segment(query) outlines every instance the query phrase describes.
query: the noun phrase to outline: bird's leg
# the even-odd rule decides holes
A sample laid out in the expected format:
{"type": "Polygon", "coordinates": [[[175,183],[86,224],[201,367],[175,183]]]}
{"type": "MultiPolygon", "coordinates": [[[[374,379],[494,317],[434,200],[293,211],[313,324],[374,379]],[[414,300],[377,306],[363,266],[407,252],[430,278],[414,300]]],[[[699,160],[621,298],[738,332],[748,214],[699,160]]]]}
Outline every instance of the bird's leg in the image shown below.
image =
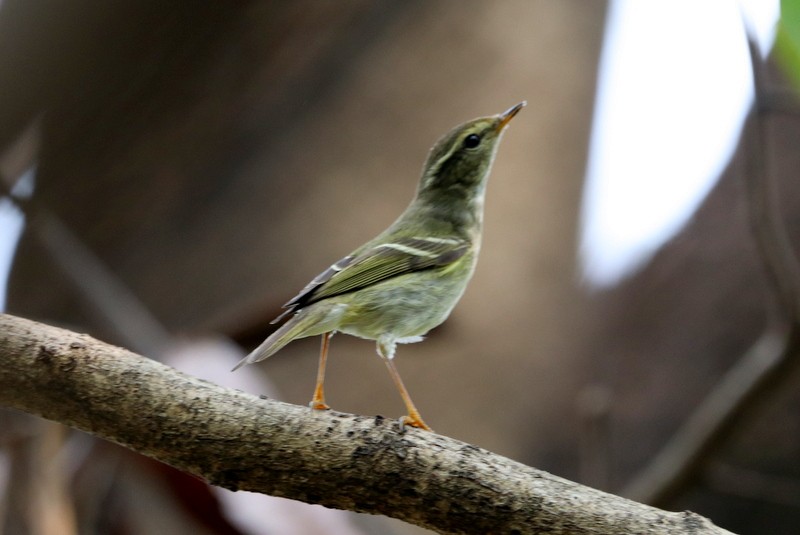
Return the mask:
{"type": "Polygon", "coordinates": [[[324,396],[324,380],[327,357],[330,339],[334,333],[332,332],[327,332],[322,335],[320,354],[316,384],[313,396],[309,405],[312,409],[319,410],[327,410],[331,408],[325,403],[324,396]]]}
{"type": "Polygon", "coordinates": [[[408,425],[429,431],[433,430],[423,421],[419,412],[415,406],[394,364],[394,352],[395,346],[393,342],[389,343],[378,341],[378,352],[382,359],[386,365],[406,407],[408,415],[401,418],[401,425],[408,425]]]}

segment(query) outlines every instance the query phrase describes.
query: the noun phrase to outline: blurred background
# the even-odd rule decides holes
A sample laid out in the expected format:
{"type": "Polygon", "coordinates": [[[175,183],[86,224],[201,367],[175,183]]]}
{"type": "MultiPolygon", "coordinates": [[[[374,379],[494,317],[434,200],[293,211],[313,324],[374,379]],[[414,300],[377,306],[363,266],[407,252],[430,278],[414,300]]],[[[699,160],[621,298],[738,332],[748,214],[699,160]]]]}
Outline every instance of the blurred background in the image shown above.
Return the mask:
{"type": "MultiPolygon", "coordinates": [[[[778,1],[611,0],[395,1],[386,0],[201,2],[1,0],[0,19],[0,298],[4,311],[92,334],[218,383],[304,405],[313,391],[319,339],[298,340],[267,361],[230,374],[230,367],[275,328],[268,323],[310,278],[391,223],[411,199],[429,147],[455,124],[529,101],[504,137],[488,189],[482,255],[472,284],[449,320],[422,343],[399,347],[397,364],[425,420],[437,431],[584,484],[641,498],[628,490],[724,376],[781,317],[749,220],[747,178],[760,171],[779,189],[782,220],[794,245],[800,247],[800,108],[772,53],[781,7],[778,1]]],[[[0,412],[0,532],[7,534],[414,534],[426,531],[399,522],[246,493],[228,493],[111,444],[9,411],[0,412]]],[[[669,510],[690,509],[739,534],[796,534],[800,519],[800,377],[788,372],[772,383],[669,492],[647,500],[669,510]]],[[[371,342],[338,335],[332,342],[326,386],[328,402],[338,411],[399,417],[404,408],[371,342]]]]}

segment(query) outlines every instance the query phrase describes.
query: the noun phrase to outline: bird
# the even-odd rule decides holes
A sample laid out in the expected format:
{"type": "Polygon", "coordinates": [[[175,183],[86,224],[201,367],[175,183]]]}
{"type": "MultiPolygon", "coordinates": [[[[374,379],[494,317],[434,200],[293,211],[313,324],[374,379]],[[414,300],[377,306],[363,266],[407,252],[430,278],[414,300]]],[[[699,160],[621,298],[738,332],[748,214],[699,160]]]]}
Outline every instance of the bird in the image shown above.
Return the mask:
{"type": "Polygon", "coordinates": [[[407,415],[400,418],[400,424],[431,431],[414,404],[398,372],[394,360],[397,345],[418,342],[431,330],[444,322],[462,296],[475,269],[481,242],[486,185],[504,129],[525,105],[524,100],[502,113],[478,118],[456,126],[435,143],[426,159],[414,198],[402,214],[386,230],[339,260],[314,278],[294,297],[282,307],[286,310],[271,323],[285,322],[232,369],[261,361],[273,355],[293,340],[318,335],[322,336],[316,384],[310,405],[311,409],[328,410],[324,394],[325,369],[331,337],[338,332],[373,341],[405,405],[407,415]]]}

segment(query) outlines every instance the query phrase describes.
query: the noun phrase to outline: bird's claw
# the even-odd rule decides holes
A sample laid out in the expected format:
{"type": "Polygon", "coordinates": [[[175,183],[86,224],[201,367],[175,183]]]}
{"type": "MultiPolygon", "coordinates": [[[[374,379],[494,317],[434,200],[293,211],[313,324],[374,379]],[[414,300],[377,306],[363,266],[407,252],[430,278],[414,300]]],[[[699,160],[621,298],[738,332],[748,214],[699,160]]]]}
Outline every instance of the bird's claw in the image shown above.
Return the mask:
{"type": "Polygon", "coordinates": [[[330,410],[330,407],[322,401],[320,400],[311,400],[313,401],[309,402],[309,407],[314,410],[330,410]]]}
{"type": "Polygon", "coordinates": [[[409,426],[425,430],[430,432],[434,431],[420,418],[407,415],[402,417],[398,420],[400,432],[402,433],[405,432],[406,426],[409,426]]]}

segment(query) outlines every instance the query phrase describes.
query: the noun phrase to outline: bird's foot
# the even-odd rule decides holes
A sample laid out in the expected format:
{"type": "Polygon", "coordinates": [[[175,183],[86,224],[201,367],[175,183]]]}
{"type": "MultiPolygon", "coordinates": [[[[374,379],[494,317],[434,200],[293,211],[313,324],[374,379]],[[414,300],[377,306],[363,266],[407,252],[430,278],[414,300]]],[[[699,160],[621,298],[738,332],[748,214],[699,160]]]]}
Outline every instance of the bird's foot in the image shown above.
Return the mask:
{"type": "Polygon", "coordinates": [[[330,407],[322,400],[311,400],[313,401],[309,402],[309,407],[314,410],[330,410],[330,407]]]}
{"type": "Polygon", "coordinates": [[[405,431],[405,426],[409,426],[425,430],[430,432],[434,431],[418,416],[412,416],[408,415],[400,418],[399,421],[400,430],[401,432],[405,431]]]}

